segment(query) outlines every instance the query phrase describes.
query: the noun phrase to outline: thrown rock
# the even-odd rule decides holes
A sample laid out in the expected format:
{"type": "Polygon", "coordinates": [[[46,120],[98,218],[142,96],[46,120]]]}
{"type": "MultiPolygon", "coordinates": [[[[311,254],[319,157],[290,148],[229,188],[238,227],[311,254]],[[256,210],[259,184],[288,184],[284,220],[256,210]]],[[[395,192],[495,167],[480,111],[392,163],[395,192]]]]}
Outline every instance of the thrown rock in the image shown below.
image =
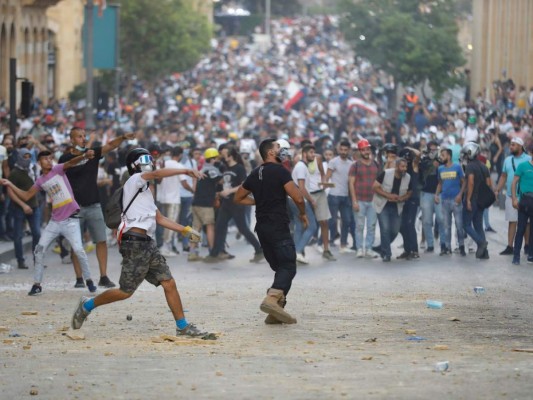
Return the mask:
{"type": "Polygon", "coordinates": [[[66,332],[66,336],[69,338],[73,340],[84,340],[85,338],[85,337],[84,333],[78,330],[70,330],[66,332]]]}
{"type": "Polygon", "coordinates": [[[29,316],[33,316],[38,315],[38,312],[36,311],[25,311],[21,312],[21,315],[29,316]]]}

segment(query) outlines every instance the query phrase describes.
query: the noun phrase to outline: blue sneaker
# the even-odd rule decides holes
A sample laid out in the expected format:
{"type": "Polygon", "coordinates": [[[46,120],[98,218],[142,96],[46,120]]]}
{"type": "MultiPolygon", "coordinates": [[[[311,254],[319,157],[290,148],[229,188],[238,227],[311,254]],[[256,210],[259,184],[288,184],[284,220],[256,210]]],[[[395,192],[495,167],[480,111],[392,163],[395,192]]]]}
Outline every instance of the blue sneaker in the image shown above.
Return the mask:
{"type": "Polygon", "coordinates": [[[86,280],[86,284],[90,292],[92,293],[96,292],[97,288],[94,284],[94,282],[90,279],[88,280],[86,280]]]}
{"type": "Polygon", "coordinates": [[[513,256],[512,264],[515,265],[520,265],[520,257],[518,256],[513,256]]]}

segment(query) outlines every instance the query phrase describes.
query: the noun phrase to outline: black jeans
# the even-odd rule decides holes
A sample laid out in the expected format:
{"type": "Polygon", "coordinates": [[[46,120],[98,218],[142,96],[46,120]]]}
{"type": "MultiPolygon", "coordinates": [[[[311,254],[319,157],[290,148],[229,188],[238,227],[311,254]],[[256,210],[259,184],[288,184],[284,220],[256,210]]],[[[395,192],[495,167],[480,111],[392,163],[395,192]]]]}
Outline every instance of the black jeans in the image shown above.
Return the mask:
{"type": "Polygon", "coordinates": [[[408,199],[404,204],[401,220],[401,225],[400,232],[403,238],[404,244],[404,252],[409,253],[415,252],[418,253],[418,249],[417,234],[415,227],[416,218],[419,205],[419,199],[408,199]]]}
{"type": "Polygon", "coordinates": [[[245,210],[246,206],[234,204],[229,200],[223,200],[219,209],[215,225],[215,241],[214,246],[211,252],[211,256],[216,256],[224,251],[228,228],[229,221],[233,218],[238,230],[254,248],[256,253],[261,251],[261,245],[249,227],[246,221],[245,210]]]}
{"type": "Polygon", "coordinates": [[[279,222],[266,219],[258,222],[255,229],[264,252],[264,255],[271,268],[275,273],[274,281],[271,288],[281,290],[287,295],[291,287],[294,278],[296,274],[296,256],[295,245],[289,229],[289,225],[284,223],[279,222]]]}

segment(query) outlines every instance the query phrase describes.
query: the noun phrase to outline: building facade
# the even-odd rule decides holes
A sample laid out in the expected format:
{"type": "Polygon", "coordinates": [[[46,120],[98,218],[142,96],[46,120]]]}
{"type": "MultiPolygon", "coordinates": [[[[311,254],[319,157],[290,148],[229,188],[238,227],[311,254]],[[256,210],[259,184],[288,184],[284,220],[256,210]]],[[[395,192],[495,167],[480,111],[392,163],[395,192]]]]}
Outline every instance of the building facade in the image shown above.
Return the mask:
{"type": "Polygon", "coordinates": [[[522,86],[529,88],[533,86],[533,0],[473,0],[473,29],[471,81],[471,90],[474,97],[479,91],[488,99],[492,98],[494,82],[512,79],[517,87],[522,86]]]}
{"type": "Polygon", "coordinates": [[[34,85],[34,95],[45,99],[50,92],[50,84],[49,79],[50,73],[48,56],[50,47],[49,33],[46,14],[46,9],[61,0],[0,0],[0,100],[8,103],[9,89],[9,58],[17,58],[17,77],[29,79],[34,85]]]}

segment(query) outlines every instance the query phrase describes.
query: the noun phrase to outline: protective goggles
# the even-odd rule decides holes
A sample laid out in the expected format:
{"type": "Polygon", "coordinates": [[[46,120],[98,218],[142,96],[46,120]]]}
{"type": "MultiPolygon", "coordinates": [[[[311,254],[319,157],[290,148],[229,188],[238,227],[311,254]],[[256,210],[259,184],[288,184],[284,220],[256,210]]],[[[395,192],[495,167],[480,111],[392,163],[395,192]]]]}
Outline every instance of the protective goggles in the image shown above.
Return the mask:
{"type": "Polygon", "coordinates": [[[153,159],[151,155],[142,155],[133,163],[136,165],[148,165],[153,163],[153,159]]]}

